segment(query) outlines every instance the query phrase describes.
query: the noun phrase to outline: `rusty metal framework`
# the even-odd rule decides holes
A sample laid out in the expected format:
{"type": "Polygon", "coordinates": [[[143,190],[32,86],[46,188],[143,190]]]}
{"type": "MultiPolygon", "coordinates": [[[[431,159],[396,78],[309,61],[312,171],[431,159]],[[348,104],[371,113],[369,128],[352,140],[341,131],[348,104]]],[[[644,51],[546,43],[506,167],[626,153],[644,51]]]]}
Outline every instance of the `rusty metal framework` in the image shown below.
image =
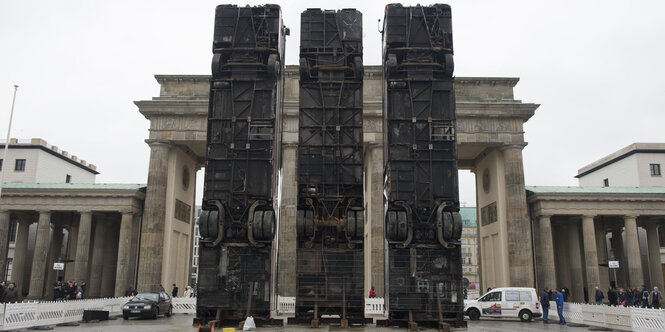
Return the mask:
{"type": "Polygon", "coordinates": [[[311,320],[313,326],[317,325],[321,315],[339,315],[343,326],[348,324],[348,318],[363,319],[363,244],[364,224],[363,191],[362,92],[363,69],[362,58],[362,14],[354,9],[335,11],[309,9],[301,14],[299,143],[298,152],[298,204],[296,228],[298,236],[296,319],[311,320]]]}
{"type": "Polygon", "coordinates": [[[285,30],[282,25],[280,6],[274,5],[240,7],[233,5],[221,5],[216,7],[208,121],[207,145],[202,213],[199,219],[199,227],[202,238],[199,250],[199,278],[197,304],[197,319],[203,323],[210,320],[239,321],[250,315],[258,319],[269,319],[271,286],[271,261],[276,224],[275,202],[277,195],[278,168],[280,164],[280,123],[281,77],[285,30]]]}
{"type": "Polygon", "coordinates": [[[386,207],[385,226],[389,246],[388,255],[389,269],[386,287],[388,291],[390,320],[408,322],[410,329],[415,329],[418,323],[437,323],[440,330],[450,325],[463,326],[463,283],[460,239],[462,226],[459,210],[457,151],[455,131],[455,105],[453,81],[453,56],[451,11],[448,5],[406,7],[396,4],[386,6],[383,35],[384,47],[384,147],[386,207]]]}

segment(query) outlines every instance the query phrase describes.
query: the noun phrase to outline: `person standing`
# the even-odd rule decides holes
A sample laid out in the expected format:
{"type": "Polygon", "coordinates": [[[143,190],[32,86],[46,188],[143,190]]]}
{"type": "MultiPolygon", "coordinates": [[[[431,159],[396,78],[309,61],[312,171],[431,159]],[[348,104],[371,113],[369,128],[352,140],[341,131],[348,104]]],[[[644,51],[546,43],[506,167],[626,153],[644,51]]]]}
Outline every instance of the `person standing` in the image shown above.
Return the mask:
{"type": "Polygon", "coordinates": [[[175,283],[173,284],[172,293],[171,292],[173,298],[177,297],[178,293],[178,289],[179,290],[175,283]]]}
{"type": "Polygon", "coordinates": [[[646,285],[643,285],[643,287],[641,295],[642,299],[641,300],[641,306],[642,308],[646,308],[649,307],[649,297],[650,295],[646,285]]]}
{"type": "Polygon", "coordinates": [[[126,291],[125,292],[125,297],[132,297],[136,295],[136,292],[133,286],[134,285],[130,285],[126,291]]]}
{"type": "Polygon", "coordinates": [[[374,285],[373,287],[372,285],[369,293],[369,298],[375,298],[376,296],[374,289],[374,285]]]}
{"type": "Polygon", "coordinates": [[[595,300],[597,305],[601,305],[603,300],[604,296],[603,292],[600,290],[598,286],[596,286],[595,289],[595,300]]]}
{"type": "Polygon", "coordinates": [[[184,297],[192,297],[193,295],[193,291],[191,287],[192,286],[187,285],[186,288],[185,292],[184,293],[184,297]]]}
{"type": "Polygon", "coordinates": [[[563,313],[564,300],[564,296],[562,292],[562,290],[557,290],[556,295],[557,313],[559,317],[559,324],[563,325],[567,324],[566,323],[563,313]]]}
{"type": "Polygon", "coordinates": [[[654,289],[652,293],[652,298],[651,302],[652,308],[656,309],[660,309],[660,301],[661,295],[659,291],[658,292],[658,287],[654,287],[654,289]]]}
{"type": "Polygon", "coordinates": [[[616,290],[614,288],[610,287],[608,290],[608,296],[609,304],[612,306],[617,306],[618,302],[617,299],[618,299],[616,290]]]}
{"type": "Polygon", "coordinates": [[[541,291],[540,296],[540,301],[543,313],[543,323],[548,323],[548,315],[550,304],[550,299],[549,294],[547,288],[545,288],[541,291]]]}
{"type": "Polygon", "coordinates": [[[14,282],[8,284],[7,288],[5,289],[2,297],[2,301],[5,303],[10,303],[19,301],[18,300],[18,292],[14,282]]]}

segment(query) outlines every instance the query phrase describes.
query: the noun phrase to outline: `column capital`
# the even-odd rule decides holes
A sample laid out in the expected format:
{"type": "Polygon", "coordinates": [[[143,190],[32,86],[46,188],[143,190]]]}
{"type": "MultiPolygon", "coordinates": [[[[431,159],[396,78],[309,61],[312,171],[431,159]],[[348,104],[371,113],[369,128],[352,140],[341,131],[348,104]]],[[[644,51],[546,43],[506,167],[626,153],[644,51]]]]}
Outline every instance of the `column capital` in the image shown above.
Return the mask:
{"type": "Polygon", "coordinates": [[[78,213],[82,215],[85,214],[92,214],[92,211],[90,210],[81,210],[77,212],[80,212],[78,213]]]}
{"type": "Polygon", "coordinates": [[[36,210],[40,215],[45,214],[49,214],[49,215],[53,212],[50,210],[36,210]]]}
{"type": "Polygon", "coordinates": [[[597,215],[585,214],[583,216],[582,214],[582,219],[594,219],[596,216],[597,215]]]}
{"type": "Polygon", "coordinates": [[[552,219],[550,218],[554,215],[550,214],[542,214],[538,215],[539,220],[540,219],[544,219],[544,218],[548,219],[552,219]]]}
{"type": "Polygon", "coordinates": [[[523,142],[522,143],[518,143],[510,144],[503,145],[498,148],[502,151],[504,151],[514,149],[524,150],[522,149],[529,143],[523,142]]]}
{"type": "Polygon", "coordinates": [[[164,146],[169,147],[172,145],[171,141],[163,139],[146,139],[145,141],[151,148],[154,146],[164,146]]]}
{"type": "Polygon", "coordinates": [[[623,216],[624,220],[629,219],[636,219],[639,215],[635,213],[628,213],[623,216]]]}

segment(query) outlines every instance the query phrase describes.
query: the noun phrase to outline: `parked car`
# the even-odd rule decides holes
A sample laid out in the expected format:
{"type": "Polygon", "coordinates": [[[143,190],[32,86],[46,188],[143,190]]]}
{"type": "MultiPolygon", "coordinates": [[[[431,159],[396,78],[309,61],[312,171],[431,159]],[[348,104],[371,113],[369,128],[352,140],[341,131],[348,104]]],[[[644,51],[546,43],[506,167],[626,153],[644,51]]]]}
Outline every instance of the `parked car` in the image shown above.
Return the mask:
{"type": "Polygon", "coordinates": [[[533,317],[542,317],[542,309],[534,288],[510,287],[493,289],[476,300],[466,300],[464,312],[471,320],[476,320],[481,317],[489,317],[502,318],[511,317],[518,318],[522,321],[527,322],[531,321],[533,317]]]}
{"type": "Polygon", "coordinates": [[[172,306],[171,299],[166,292],[146,292],[142,293],[139,293],[123,306],[123,319],[127,320],[130,317],[149,317],[154,319],[161,314],[163,314],[167,317],[170,317],[172,313],[172,306]]]}

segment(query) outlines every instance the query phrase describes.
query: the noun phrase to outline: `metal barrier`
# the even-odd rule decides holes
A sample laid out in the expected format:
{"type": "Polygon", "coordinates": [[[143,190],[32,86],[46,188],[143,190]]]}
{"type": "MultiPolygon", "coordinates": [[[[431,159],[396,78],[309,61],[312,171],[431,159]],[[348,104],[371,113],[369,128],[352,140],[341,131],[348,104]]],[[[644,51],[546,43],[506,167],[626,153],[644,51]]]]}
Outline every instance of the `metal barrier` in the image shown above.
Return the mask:
{"type": "Polygon", "coordinates": [[[365,301],[365,315],[366,317],[370,316],[374,316],[378,315],[383,316],[385,313],[385,302],[384,298],[366,298],[365,301]]]}
{"type": "MultiPolygon", "coordinates": [[[[56,302],[35,302],[9,303],[0,305],[0,330],[10,330],[66,323],[73,322],[77,322],[82,320],[84,310],[101,310],[108,311],[110,315],[118,315],[122,314],[122,308],[124,304],[130,300],[130,297],[121,297],[119,298],[110,298],[90,299],[56,302]]],[[[196,313],[196,298],[186,298],[172,298],[173,313],[196,313]]]]}
{"type": "Polygon", "coordinates": [[[278,296],[278,302],[277,313],[280,314],[295,314],[296,298],[294,297],[284,297],[278,296]]]}
{"type": "Polygon", "coordinates": [[[196,314],[196,304],[197,298],[193,297],[176,297],[172,299],[173,313],[182,314],[196,314]]]}
{"type": "MultiPolygon", "coordinates": [[[[602,305],[583,304],[566,302],[564,305],[563,315],[568,323],[572,323],[583,324],[596,327],[601,327],[618,330],[648,332],[665,331],[665,310],[631,307],[621,307],[602,305]]],[[[549,320],[555,321],[559,319],[556,309],[556,302],[550,302],[549,320]]]]}

